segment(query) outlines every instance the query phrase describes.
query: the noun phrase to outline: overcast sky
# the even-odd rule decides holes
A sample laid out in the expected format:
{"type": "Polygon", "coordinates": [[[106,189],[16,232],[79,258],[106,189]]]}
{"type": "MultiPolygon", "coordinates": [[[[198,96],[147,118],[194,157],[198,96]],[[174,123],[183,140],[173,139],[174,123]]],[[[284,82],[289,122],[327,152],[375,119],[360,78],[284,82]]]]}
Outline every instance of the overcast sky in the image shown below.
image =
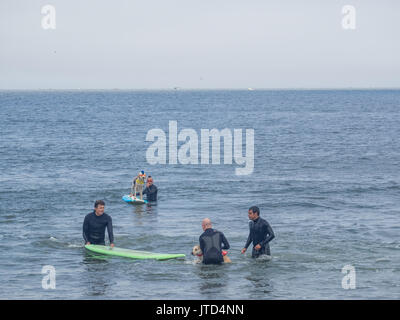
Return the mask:
{"type": "Polygon", "coordinates": [[[246,0],[45,0],[0,0],[0,89],[57,89],[92,88],[119,89],[194,88],[296,88],[400,87],[400,0],[246,0]],[[56,8],[56,30],[42,29],[42,7],[49,4],[56,8]],[[341,22],[344,16],[342,7],[350,4],[356,8],[356,29],[344,30],[341,22]]]}

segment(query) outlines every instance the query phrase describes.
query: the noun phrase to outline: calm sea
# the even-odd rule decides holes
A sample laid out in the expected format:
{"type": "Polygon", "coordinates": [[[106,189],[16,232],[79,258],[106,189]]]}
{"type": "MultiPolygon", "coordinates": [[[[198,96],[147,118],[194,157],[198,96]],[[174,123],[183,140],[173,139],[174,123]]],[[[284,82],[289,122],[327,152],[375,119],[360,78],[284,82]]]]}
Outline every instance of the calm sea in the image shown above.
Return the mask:
{"type": "Polygon", "coordinates": [[[0,299],[368,299],[400,299],[400,90],[360,90],[204,91],[0,91],[0,299]],[[151,143],[145,140],[150,129],[162,129],[168,135],[170,121],[177,121],[178,130],[193,129],[200,136],[201,129],[254,129],[254,172],[249,175],[235,175],[236,164],[173,164],[149,164],[145,154],[151,143]],[[163,261],[138,261],[115,257],[96,257],[83,248],[82,223],[85,215],[90,212],[96,199],[105,199],[107,212],[113,219],[116,246],[148,251],[186,254],[186,259],[163,261]],[[203,266],[195,263],[190,253],[202,232],[201,219],[209,217],[216,228],[224,233],[231,245],[229,252],[233,264],[218,266],[203,266]],[[262,216],[270,223],[277,237],[271,242],[272,260],[254,260],[248,255],[239,254],[248,236],[247,209],[253,205],[260,206],[262,216]],[[141,169],[153,176],[160,191],[157,205],[132,206],[123,202],[120,197],[129,192],[131,179],[141,169]],[[56,272],[56,289],[42,289],[42,267],[52,265],[56,272]],[[343,289],[348,274],[341,271],[346,265],[353,268],[355,289],[343,289]]]}

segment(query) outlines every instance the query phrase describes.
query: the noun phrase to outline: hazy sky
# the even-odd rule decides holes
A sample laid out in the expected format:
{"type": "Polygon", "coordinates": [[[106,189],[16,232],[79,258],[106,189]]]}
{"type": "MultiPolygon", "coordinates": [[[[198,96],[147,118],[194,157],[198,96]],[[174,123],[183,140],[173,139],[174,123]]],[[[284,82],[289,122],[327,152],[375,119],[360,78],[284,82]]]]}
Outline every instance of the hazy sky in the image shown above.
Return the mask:
{"type": "Polygon", "coordinates": [[[75,88],[119,88],[123,89],[160,88],[249,88],[400,87],[400,0],[394,0],[246,0],[72,0],[0,0],[0,89],[75,88]],[[56,30],[46,30],[42,28],[42,7],[49,4],[56,8],[56,30]],[[342,26],[342,7],[350,4],[356,8],[356,30],[345,30],[342,26]]]}

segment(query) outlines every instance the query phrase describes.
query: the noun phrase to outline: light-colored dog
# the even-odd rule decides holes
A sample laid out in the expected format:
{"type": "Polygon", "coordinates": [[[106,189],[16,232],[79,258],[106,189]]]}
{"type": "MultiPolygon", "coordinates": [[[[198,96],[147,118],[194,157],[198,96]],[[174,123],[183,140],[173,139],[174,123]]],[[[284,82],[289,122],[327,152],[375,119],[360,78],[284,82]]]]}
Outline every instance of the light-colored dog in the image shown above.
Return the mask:
{"type": "MultiPolygon", "coordinates": [[[[198,258],[197,263],[201,263],[203,258],[203,254],[201,249],[199,245],[195,245],[192,250],[192,255],[197,257],[198,258]]],[[[229,257],[227,255],[227,251],[223,251],[223,255],[224,263],[231,263],[231,261],[229,257]]]]}
{"type": "Polygon", "coordinates": [[[143,200],[143,190],[145,182],[146,174],[143,172],[145,171],[142,171],[133,179],[131,187],[131,197],[136,200],[137,198],[136,196],[138,192],[140,195],[140,200],[143,200]]]}

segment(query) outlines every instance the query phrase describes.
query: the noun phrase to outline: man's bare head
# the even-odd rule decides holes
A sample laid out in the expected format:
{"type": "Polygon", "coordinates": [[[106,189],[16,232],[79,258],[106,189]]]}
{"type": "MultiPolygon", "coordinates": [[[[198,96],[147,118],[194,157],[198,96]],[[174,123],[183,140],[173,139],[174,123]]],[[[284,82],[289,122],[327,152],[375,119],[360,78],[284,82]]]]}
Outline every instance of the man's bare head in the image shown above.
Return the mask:
{"type": "Polygon", "coordinates": [[[202,223],[202,227],[204,231],[207,229],[211,228],[212,226],[211,220],[208,218],[204,218],[206,219],[203,219],[202,223]]]}

